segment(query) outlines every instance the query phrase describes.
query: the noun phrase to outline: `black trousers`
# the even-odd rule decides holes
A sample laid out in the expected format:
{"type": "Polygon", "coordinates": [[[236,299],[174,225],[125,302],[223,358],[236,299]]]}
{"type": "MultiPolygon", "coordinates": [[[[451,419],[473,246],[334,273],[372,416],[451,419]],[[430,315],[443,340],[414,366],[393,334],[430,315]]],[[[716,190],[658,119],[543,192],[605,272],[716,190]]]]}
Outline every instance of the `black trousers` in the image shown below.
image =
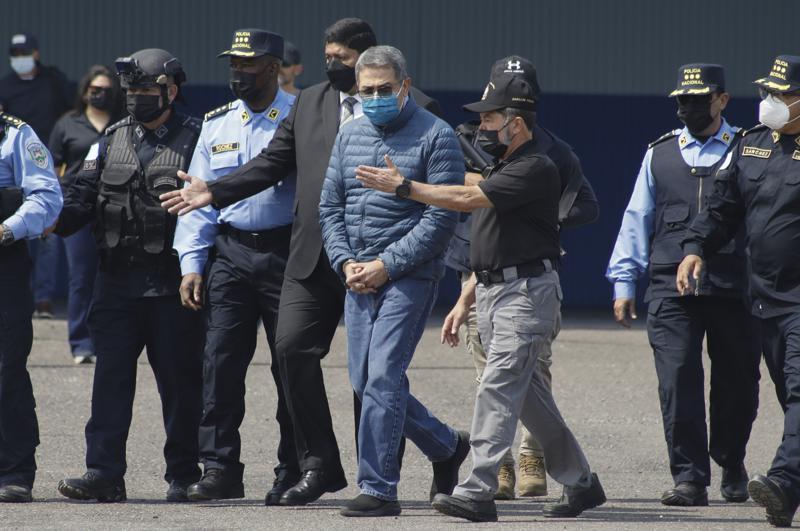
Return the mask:
{"type": "Polygon", "coordinates": [[[31,319],[33,309],[30,282],[31,265],[26,244],[20,242],[9,247],[0,248],[0,486],[11,484],[26,486],[32,488],[36,472],[35,450],[39,443],[39,435],[32,384],[26,365],[31,350],[33,337],[31,319]]]}
{"type": "Polygon", "coordinates": [[[738,467],[744,460],[746,447],[758,408],[759,368],[761,349],[758,322],[748,314],[743,303],[735,299],[711,296],[658,298],[649,304],[647,322],[648,334],[654,353],[665,436],[668,448],[671,472],[675,483],[689,481],[708,486],[710,482],[710,456],[721,467],[738,467]],[[706,430],[704,379],[702,356],[704,336],[711,362],[710,393],[710,440],[706,430]]]}
{"type": "Polygon", "coordinates": [[[86,468],[108,479],[122,478],[126,471],[126,443],[130,426],[136,381],[137,361],[142,349],[146,347],[148,361],[153,371],[161,399],[166,438],[164,453],[166,461],[166,482],[175,479],[195,481],[200,477],[198,462],[198,428],[202,404],[202,350],[204,334],[202,315],[182,307],[178,294],[168,296],[130,298],[125,295],[125,287],[112,280],[109,274],[101,271],[97,276],[89,321],[97,359],[94,375],[91,416],[85,430],[87,445],[86,468]]]}
{"type": "Polygon", "coordinates": [[[800,501],[800,310],[783,315],[761,320],[765,359],[769,372],[774,383],[779,401],[784,411],[784,428],[783,437],[767,475],[786,488],[793,496],[795,502],[800,501]]]}
{"type": "Polygon", "coordinates": [[[240,461],[241,442],[239,429],[245,413],[245,377],[256,348],[258,320],[262,320],[271,354],[271,371],[277,388],[278,404],[276,417],[280,431],[277,474],[283,467],[293,474],[299,474],[293,431],[277,361],[275,337],[282,283],[289,243],[289,231],[270,250],[256,251],[222,234],[216,238],[216,255],[207,272],[207,293],[208,328],[204,359],[203,384],[204,412],[200,427],[200,455],[206,469],[221,468],[241,478],[245,466],[240,461]]]}

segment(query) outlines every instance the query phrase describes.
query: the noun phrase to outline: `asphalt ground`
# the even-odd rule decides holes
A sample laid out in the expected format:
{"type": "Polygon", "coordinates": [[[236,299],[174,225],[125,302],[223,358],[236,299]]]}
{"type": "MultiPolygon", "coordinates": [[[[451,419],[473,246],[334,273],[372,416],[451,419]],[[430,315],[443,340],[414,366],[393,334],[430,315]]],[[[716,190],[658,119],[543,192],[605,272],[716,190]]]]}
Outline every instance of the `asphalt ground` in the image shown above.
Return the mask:
{"type": "MultiPolygon", "coordinates": [[[[185,504],[166,504],[162,449],[164,438],[158,393],[145,356],[140,357],[136,400],[128,444],[127,503],[107,504],[66,500],[55,490],[59,480],[84,473],[84,427],[89,415],[93,365],[74,366],[68,351],[65,320],[34,321],[35,343],[28,363],[37,400],[41,439],[37,454],[39,468],[34,489],[35,503],[0,506],[0,528],[104,529],[326,529],[453,529],[460,526],[518,529],[712,529],[767,529],[763,510],[752,503],[726,505],[719,493],[720,470],[714,466],[709,508],[667,508],[657,501],[662,491],[671,486],[661,423],[652,355],[642,323],[630,331],[618,328],[607,314],[581,315],[566,311],[563,329],[554,346],[553,378],[555,398],[605,487],[609,503],[574,520],[552,520],[541,517],[541,505],[560,496],[560,487],[550,479],[548,497],[498,503],[500,524],[468,524],[436,513],[427,502],[432,467],[412,443],[407,450],[400,487],[401,517],[376,519],[348,519],[338,515],[339,506],[358,493],[354,483],[356,470],[352,415],[352,393],[347,376],[344,329],[338,331],[331,351],[323,363],[334,422],[350,487],[303,508],[264,507],[263,498],[272,480],[277,445],[276,394],[269,370],[269,356],[263,336],[247,378],[247,411],[242,429],[245,494],[244,500],[185,504]]],[[[440,418],[459,429],[469,429],[476,385],[474,368],[464,349],[440,346],[438,328],[442,315],[433,315],[408,373],[412,392],[440,418]]],[[[761,406],[748,449],[747,466],[751,474],[766,471],[781,437],[783,418],[765,368],[762,364],[761,406]]],[[[462,478],[469,464],[469,458],[462,469],[462,478]]]]}

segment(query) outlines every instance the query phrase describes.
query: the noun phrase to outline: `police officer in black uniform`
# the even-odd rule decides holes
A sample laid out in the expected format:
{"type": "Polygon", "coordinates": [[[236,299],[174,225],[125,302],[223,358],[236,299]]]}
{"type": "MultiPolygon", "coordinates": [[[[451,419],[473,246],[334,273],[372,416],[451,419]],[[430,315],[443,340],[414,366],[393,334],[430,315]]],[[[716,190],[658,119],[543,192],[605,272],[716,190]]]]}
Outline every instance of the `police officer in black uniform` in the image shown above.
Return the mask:
{"type": "Polygon", "coordinates": [[[187,170],[201,129],[200,121],[177,113],[172,105],[186,77],[179,60],[162,49],[147,49],[117,60],[116,66],[126,97],[128,117],[108,128],[106,136],[91,148],[69,192],[55,232],[67,236],[91,221],[95,225],[100,259],[89,322],[97,357],[90,419],[85,430],[87,446],[86,473],[80,478],[61,480],[57,490],[67,498],[113,502],[125,500],[126,442],[131,420],[138,357],[145,346],[161,398],[167,439],[164,447],[168,501],[186,501],[186,487],[199,479],[198,454],[198,430],[202,400],[202,315],[183,307],[178,293],[181,277],[177,257],[171,252],[176,220],[159,207],[158,194],[180,188],[177,170],[187,170]]]}
{"type": "Polygon", "coordinates": [[[678,270],[677,287],[682,294],[692,293],[696,279],[701,279],[705,260],[713,264],[713,259],[742,225],[747,232],[748,284],[747,300],[751,313],[760,319],[765,359],[785,415],[783,438],[767,475],[755,475],[748,484],[748,492],[755,502],[766,508],[767,521],[778,527],[789,527],[800,500],[800,339],[800,234],[800,56],[780,55],[775,60],[768,76],[757,80],[763,100],[759,108],[760,125],[746,132],[739,146],[727,156],[716,175],[715,193],[710,199],[706,210],[695,219],[682,242],[685,257],[678,270]]]}
{"type": "Polygon", "coordinates": [[[660,497],[663,505],[692,506],[707,505],[711,472],[710,457],[722,467],[721,495],[728,502],[747,501],[747,475],[744,465],[745,452],[758,404],[760,348],[756,323],[750,318],[742,299],[745,275],[742,236],[726,242],[725,249],[711,262],[694,298],[681,297],[675,288],[674,275],[683,256],[680,242],[686,228],[705,206],[713,189],[713,174],[738,144],[742,129],[729,125],[722,114],[730,96],[725,92],[724,67],[715,64],[693,63],[680,66],[675,90],[669,95],[677,100],[677,115],[686,127],[669,132],[650,144],[646,152],[606,274],[614,284],[614,311],[617,322],[628,327],[627,314],[635,316],[635,281],[649,271],[647,330],[654,355],[665,436],[674,486],[660,497]],[[710,418],[710,438],[707,433],[702,353],[705,338],[711,363],[710,418]]]}

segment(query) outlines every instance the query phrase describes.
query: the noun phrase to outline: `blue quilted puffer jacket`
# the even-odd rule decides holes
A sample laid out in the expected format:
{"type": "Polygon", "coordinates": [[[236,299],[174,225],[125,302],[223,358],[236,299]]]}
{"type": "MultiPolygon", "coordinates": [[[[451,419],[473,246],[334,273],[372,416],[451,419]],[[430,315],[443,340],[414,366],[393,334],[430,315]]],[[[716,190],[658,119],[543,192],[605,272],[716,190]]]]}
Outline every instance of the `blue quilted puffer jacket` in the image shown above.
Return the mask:
{"type": "Polygon", "coordinates": [[[406,199],[399,199],[395,195],[364,188],[355,176],[356,166],[363,165],[385,167],[384,155],[388,154],[402,175],[410,180],[438,184],[463,184],[465,171],[462,152],[452,129],[443,121],[418,106],[409,97],[397,119],[382,127],[375,126],[365,116],[351,122],[340,129],[333,148],[321,195],[320,208],[320,222],[325,248],[333,270],[343,276],[342,267],[347,260],[368,261],[379,257],[383,261],[391,281],[409,275],[415,278],[437,280],[444,274],[443,254],[453,233],[458,213],[406,199]]]}

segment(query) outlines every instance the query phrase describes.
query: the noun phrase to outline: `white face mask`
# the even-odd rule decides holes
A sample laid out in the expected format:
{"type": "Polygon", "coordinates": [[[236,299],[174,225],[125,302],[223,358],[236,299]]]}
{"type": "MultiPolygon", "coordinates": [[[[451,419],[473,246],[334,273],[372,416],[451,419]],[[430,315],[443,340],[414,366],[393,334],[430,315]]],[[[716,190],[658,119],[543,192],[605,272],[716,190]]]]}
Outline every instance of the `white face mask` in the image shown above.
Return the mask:
{"type": "Polygon", "coordinates": [[[35,60],[33,56],[15,56],[10,58],[11,67],[17,74],[22,75],[28,74],[32,72],[36,65],[35,60]]]}
{"type": "Polygon", "coordinates": [[[790,121],[790,107],[800,102],[800,100],[796,101],[789,106],[771,93],[766,98],[762,100],[759,106],[759,121],[768,127],[773,130],[780,130],[790,123],[800,118],[799,115],[790,121]]]}

